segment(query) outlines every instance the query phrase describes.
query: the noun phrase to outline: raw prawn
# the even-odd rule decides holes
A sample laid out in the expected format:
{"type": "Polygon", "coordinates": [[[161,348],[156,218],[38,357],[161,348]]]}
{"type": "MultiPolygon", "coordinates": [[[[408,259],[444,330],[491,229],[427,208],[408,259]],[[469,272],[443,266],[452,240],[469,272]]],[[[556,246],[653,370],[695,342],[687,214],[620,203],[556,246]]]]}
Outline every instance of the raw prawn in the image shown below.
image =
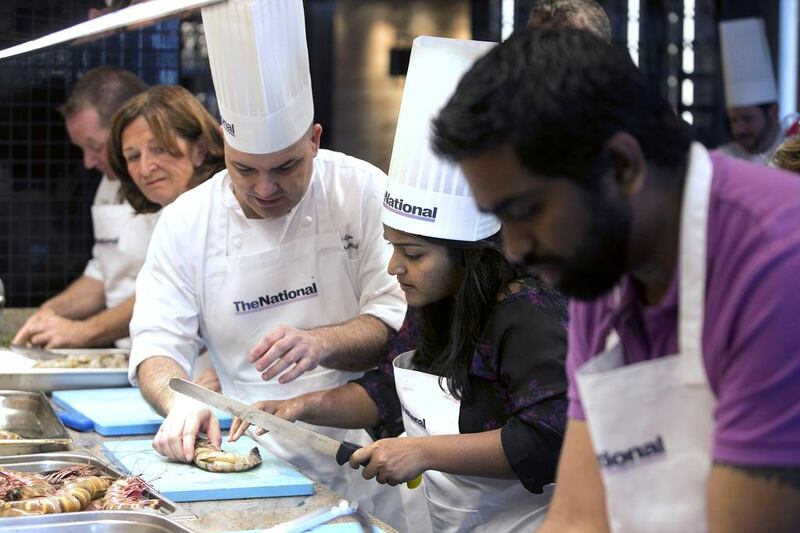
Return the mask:
{"type": "Polygon", "coordinates": [[[157,508],[160,503],[158,499],[149,499],[143,498],[143,494],[146,490],[152,492],[152,488],[140,476],[127,476],[118,479],[109,487],[102,501],[97,503],[96,506],[104,510],[129,510],[152,509],[157,508]]]}
{"type": "Polygon", "coordinates": [[[10,470],[6,470],[0,469],[0,498],[7,500],[18,500],[43,496],[51,494],[55,492],[56,488],[51,485],[45,477],[34,473],[21,472],[10,470]]]}
{"type": "Polygon", "coordinates": [[[51,495],[32,498],[19,501],[5,502],[0,503],[0,516],[18,516],[22,513],[35,515],[40,514],[50,514],[62,512],[75,512],[80,511],[87,507],[92,500],[103,495],[114,480],[107,476],[90,476],[73,478],[65,482],[63,486],[51,495]]]}
{"type": "Polygon", "coordinates": [[[212,472],[237,472],[249,470],[261,464],[262,460],[257,447],[252,448],[248,455],[242,454],[230,453],[220,449],[216,449],[207,439],[198,439],[195,445],[194,464],[202,469],[212,472]]]}
{"type": "Polygon", "coordinates": [[[54,485],[61,485],[66,479],[75,477],[102,476],[101,470],[96,467],[91,465],[73,465],[54,472],[44,477],[47,482],[54,485]]]}

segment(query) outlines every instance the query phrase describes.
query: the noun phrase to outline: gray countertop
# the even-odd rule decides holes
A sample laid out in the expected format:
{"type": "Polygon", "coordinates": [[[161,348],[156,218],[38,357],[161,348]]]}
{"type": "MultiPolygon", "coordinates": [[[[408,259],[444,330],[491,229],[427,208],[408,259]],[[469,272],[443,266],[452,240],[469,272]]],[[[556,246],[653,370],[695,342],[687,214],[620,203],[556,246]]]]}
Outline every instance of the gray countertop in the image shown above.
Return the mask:
{"type": "MultiPolygon", "coordinates": [[[[300,517],[319,509],[336,505],[342,498],[325,485],[315,482],[315,493],[309,496],[190,502],[178,504],[176,515],[190,517],[178,519],[184,526],[199,532],[216,532],[268,528],[300,517]]],[[[68,430],[74,441],[69,449],[87,451],[99,459],[108,460],[104,453],[102,445],[106,438],[94,432],[80,432],[68,430]]],[[[0,320],[0,340],[9,339],[35,310],[34,308],[6,308],[0,320]]],[[[374,517],[373,524],[389,533],[397,531],[374,517]]],[[[139,439],[143,436],[137,436],[130,439],[139,439]]]]}
{"type": "MultiPolygon", "coordinates": [[[[325,485],[315,482],[315,493],[309,496],[291,497],[277,497],[250,499],[187,502],[177,504],[176,520],[186,527],[199,532],[217,532],[268,528],[298,518],[318,509],[335,506],[342,498],[325,485]]],[[[102,445],[108,439],[94,432],[80,432],[69,430],[70,436],[74,439],[70,449],[87,451],[96,457],[106,461],[110,459],[105,455],[102,445]]],[[[372,517],[374,525],[388,533],[397,531],[376,518],[372,517]]],[[[129,439],[141,439],[142,435],[131,437],[114,437],[114,440],[129,439]]]]}

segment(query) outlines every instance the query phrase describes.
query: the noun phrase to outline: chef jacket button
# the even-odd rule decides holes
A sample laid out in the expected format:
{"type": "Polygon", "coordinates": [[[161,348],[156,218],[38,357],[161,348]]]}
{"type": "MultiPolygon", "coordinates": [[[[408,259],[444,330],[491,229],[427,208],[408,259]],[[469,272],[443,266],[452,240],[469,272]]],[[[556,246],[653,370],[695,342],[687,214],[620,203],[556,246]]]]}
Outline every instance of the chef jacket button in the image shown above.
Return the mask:
{"type": "Polygon", "coordinates": [[[308,226],[312,223],[313,219],[311,216],[305,216],[303,220],[303,224],[304,226],[308,226]]]}
{"type": "Polygon", "coordinates": [[[242,244],[241,238],[237,237],[235,237],[232,242],[233,246],[237,248],[240,248],[242,244]]]}

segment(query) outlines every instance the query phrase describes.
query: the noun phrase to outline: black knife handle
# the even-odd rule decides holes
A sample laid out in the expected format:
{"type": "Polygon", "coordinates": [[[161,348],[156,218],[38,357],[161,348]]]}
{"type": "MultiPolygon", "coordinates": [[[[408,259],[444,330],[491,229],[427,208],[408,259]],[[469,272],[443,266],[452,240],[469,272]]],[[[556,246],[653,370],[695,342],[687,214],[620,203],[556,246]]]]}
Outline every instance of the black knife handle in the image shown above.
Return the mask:
{"type": "MultiPolygon", "coordinates": [[[[343,441],[338,449],[336,456],[336,460],[339,465],[343,465],[349,462],[350,458],[358,449],[362,448],[362,446],[352,443],[345,441],[343,441]]],[[[366,466],[369,461],[364,461],[366,462],[361,463],[361,466],[366,466]]]]}

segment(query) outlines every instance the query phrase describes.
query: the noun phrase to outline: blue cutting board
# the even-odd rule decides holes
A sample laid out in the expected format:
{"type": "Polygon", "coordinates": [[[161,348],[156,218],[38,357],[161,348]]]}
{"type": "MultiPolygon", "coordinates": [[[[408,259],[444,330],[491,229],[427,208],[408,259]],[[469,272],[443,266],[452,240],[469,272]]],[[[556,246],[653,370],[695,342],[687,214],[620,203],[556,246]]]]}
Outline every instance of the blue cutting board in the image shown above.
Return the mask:
{"type": "MultiPolygon", "coordinates": [[[[122,465],[129,473],[141,476],[166,497],[179,502],[285,496],[298,496],[314,494],[314,486],[312,481],[262,447],[258,445],[263,464],[251,470],[233,473],[213,473],[185,463],[172,462],[157,453],[152,447],[152,440],[107,441],[103,445],[117,464],[122,465]]],[[[243,436],[238,442],[230,443],[223,439],[223,450],[247,454],[257,443],[243,436]]]]}
{"type": "MultiPolygon", "coordinates": [[[[155,434],[164,419],[142,397],[138,388],[124,388],[89,389],[83,390],[54,391],[52,395],[53,401],[64,408],[89,418],[94,424],[94,431],[105,436],[138,435],[155,434]]],[[[229,414],[214,410],[223,430],[229,428],[232,420],[229,414]]]]}

